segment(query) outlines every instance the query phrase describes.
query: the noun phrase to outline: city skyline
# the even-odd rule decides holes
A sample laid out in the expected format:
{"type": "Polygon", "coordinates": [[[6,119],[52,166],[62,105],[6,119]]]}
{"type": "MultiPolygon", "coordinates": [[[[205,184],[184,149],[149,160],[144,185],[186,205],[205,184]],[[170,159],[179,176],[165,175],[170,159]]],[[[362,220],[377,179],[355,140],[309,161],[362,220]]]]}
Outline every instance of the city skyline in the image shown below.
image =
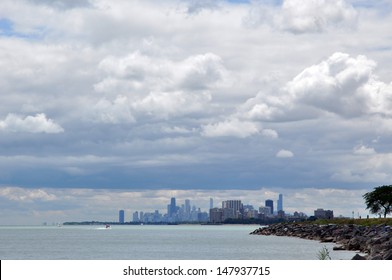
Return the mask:
{"type": "Polygon", "coordinates": [[[321,206],[346,216],[355,213],[367,214],[362,195],[375,187],[392,183],[392,130],[391,38],[392,5],[390,1],[347,0],[311,1],[287,0],[251,1],[229,0],[144,0],[91,0],[71,1],[1,0],[0,5],[0,64],[4,70],[0,74],[0,190],[1,224],[23,224],[82,219],[117,219],[118,209],[151,207],[156,208],[171,197],[188,198],[200,205],[209,205],[208,197],[216,197],[216,202],[234,198],[253,203],[255,194],[271,195],[276,209],[276,194],[283,193],[289,209],[301,203],[306,214],[321,206]]]}
{"type": "MultiPolygon", "coordinates": [[[[130,218],[125,217],[126,212],[123,210],[119,210],[118,224],[153,224],[200,223],[209,223],[218,224],[228,222],[235,222],[239,220],[247,223],[252,219],[257,220],[257,223],[285,220],[287,221],[301,219],[334,219],[334,210],[328,210],[321,208],[316,208],[310,216],[302,212],[300,208],[293,213],[285,212],[283,202],[283,194],[279,194],[278,197],[276,211],[272,199],[266,199],[263,206],[261,201],[258,205],[245,204],[242,200],[229,199],[221,202],[221,207],[214,207],[212,203],[213,198],[209,198],[210,206],[207,212],[195,205],[191,206],[191,202],[188,198],[181,204],[177,204],[177,200],[174,196],[170,198],[170,202],[167,206],[167,213],[162,213],[155,209],[153,212],[136,211],[129,214],[130,218]]],[[[339,215],[343,218],[349,218],[351,217],[339,215]]],[[[353,215],[351,218],[355,218],[353,215]]]]}
{"type": "MultiPolygon", "coordinates": [[[[240,200],[229,199],[221,202],[221,207],[214,207],[212,202],[214,198],[209,198],[209,209],[203,209],[191,203],[191,199],[185,199],[183,204],[177,204],[177,200],[174,196],[170,198],[170,203],[168,204],[166,213],[162,213],[157,209],[152,212],[145,212],[140,209],[128,214],[130,219],[124,218],[125,210],[119,210],[119,219],[118,221],[121,225],[124,221],[134,223],[159,223],[196,222],[200,222],[204,223],[214,221],[211,217],[211,211],[217,210],[222,211],[223,215],[220,222],[221,222],[228,218],[239,219],[247,219],[251,218],[260,219],[259,214],[263,214],[263,218],[282,215],[293,216],[293,213],[285,213],[283,210],[283,194],[279,194],[278,199],[279,208],[274,212],[273,201],[270,199],[265,200],[265,206],[263,206],[261,201],[258,205],[243,204],[245,203],[240,200]],[[261,208],[268,208],[268,212],[261,211],[261,208]]],[[[296,209],[295,213],[304,213],[296,209]]]]}
{"type": "MultiPolygon", "coordinates": [[[[23,204],[18,212],[7,210],[7,205],[3,204],[4,210],[0,220],[0,224],[7,225],[41,224],[45,222],[49,224],[70,221],[115,221],[119,218],[117,214],[120,208],[129,214],[137,210],[147,212],[158,210],[162,213],[166,213],[168,201],[174,196],[179,200],[184,200],[193,197],[192,202],[204,209],[208,209],[211,196],[215,198],[214,206],[220,206],[221,201],[238,198],[247,203],[255,205],[264,204],[267,197],[277,198],[280,192],[264,188],[257,190],[187,190],[137,191],[76,189],[68,190],[50,189],[28,190],[21,188],[6,189],[9,194],[13,194],[14,203],[23,204]],[[43,210],[27,211],[35,208],[43,210]],[[57,210],[47,210],[53,208],[57,210]]],[[[351,217],[354,211],[356,217],[360,216],[364,217],[369,213],[362,198],[363,190],[358,192],[330,189],[304,189],[299,190],[285,190],[285,209],[289,214],[299,210],[310,216],[317,208],[333,209],[336,216],[341,215],[351,217]]]]}

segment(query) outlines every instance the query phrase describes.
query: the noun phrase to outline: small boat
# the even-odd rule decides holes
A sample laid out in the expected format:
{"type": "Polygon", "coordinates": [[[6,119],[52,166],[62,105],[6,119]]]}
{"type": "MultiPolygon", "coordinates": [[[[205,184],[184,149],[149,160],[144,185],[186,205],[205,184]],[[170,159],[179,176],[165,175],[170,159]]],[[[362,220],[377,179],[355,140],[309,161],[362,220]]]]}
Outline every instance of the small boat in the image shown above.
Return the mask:
{"type": "Polygon", "coordinates": [[[106,224],[105,227],[105,229],[110,229],[112,227],[108,224],[106,224]]]}

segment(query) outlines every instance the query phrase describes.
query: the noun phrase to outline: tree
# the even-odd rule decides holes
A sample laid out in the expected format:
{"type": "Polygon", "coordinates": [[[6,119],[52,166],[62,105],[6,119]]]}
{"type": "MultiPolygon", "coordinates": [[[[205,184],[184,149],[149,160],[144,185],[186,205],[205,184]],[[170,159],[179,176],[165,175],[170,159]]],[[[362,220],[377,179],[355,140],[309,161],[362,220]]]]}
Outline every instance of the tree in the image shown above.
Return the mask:
{"type": "Polygon", "coordinates": [[[392,185],[387,186],[385,185],[374,188],[374,190],[370,192],[364,194],[363,197],[365,200],[367,207],[366,209],[369,209],[371,213],[376,214],[383,215],[386,219],[386,215],[391,213],[392,211],[392,185]]]}

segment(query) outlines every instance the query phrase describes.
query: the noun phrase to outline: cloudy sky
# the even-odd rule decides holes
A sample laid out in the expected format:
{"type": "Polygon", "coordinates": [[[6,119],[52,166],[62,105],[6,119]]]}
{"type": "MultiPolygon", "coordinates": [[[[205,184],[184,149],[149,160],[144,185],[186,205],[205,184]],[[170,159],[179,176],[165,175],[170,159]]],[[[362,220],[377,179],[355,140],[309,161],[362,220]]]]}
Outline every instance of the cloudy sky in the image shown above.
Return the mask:
{"type": "Polygon", "coordinates": [[[165,209],[172,195],[180,199],[190,198],[199,207],[206,210],[210,196],[219,204],[222,199],[239,198],[259,206],[267,198],[277,199],[278,193],[284,193],[286,210],[311,213],[317,207],[332,208],[338,215],[367,214],[361,195],[375,187],[392,182],[392,35],[392,1],[338,0],[258,0],[251,1],[198,0],[0,0],[0,205],[1,211],[0,224],[76,220],[116,220],[119,207],[128,211],[165,209]]]}

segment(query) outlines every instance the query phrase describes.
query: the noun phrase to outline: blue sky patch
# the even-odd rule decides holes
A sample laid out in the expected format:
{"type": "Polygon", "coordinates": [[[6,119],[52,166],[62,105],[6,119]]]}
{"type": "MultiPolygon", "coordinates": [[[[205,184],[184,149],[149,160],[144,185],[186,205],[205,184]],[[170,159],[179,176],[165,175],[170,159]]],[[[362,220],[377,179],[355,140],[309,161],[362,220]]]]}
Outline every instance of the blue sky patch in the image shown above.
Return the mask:
{"type": "Polygon", "coordinates": [[[10,20],[6,18],[2,18],[1,20],[0,18],[0,36],[11,37],[13,37],[25,39],[32,39],[32,40],[36,39],[40,39],[45,31],[45,29],[39,27],[35,28],[33,32],[29,33],[23,33],[15,31],[14,27],[14,23],[10,20]]]}
{"type": "Polygon", "coordinates": [[[0,18],[0,35],[7,36],[12,36],[13,32],[13,24],[10,20],[2,18],[1,20],[0,18]]]}

